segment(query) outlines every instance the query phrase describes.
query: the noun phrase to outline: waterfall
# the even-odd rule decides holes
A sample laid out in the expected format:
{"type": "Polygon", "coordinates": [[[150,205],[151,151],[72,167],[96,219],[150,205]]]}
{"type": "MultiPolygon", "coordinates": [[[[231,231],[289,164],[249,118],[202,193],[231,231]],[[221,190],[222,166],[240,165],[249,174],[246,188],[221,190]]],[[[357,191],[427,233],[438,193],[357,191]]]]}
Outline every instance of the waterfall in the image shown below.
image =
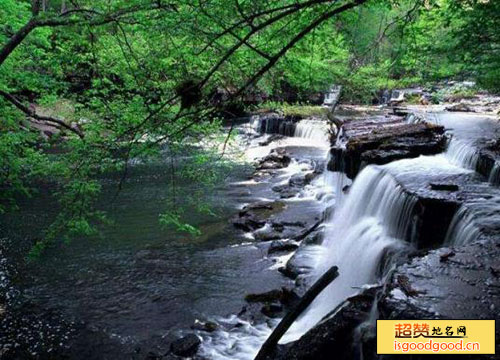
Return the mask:
{"type": "Polygon", "coordinates": [[[466,142],[452,138],[449,143],[445,154],[449,161],[455,165],[463,167],[467,169],[475,170],[479,159],[479,156],[476,149],[473,146],[466,142]]]}
{"type": "Polygon", "coordinates": [[[463,206],[462,205],[454,216],[451,222],[448,230],[446,236],[444,244],[450,246],[460,246],[468,244],[472,242],[478,238],[480,234],[480,231],[476,223],[472,214],[466,207],[463,206]]]}
{"type": "Polygon", "coordinates": [[[377,271],[381,260],[391,250],[401,250],[406,247],[403,241],[411,238],[412,213],[416,201],[414,197],[407,195],[391,175],[375,166],[367,166],[357,177],[339,209],[326,224],[322,255],[315,270],[313,277],[317,279],[329,268],[334,265],[338,265],[340,275],[311,305],[301,317],[290,329],[284,337],[283,342],[289,342],[297,339],[315,325],[334,308],[349,296],[356,292],[356,288],[377,281],[377,271]]]}
{"type": "Polygon", "coordinates": [[[489,183],[496,186],[500,185],[500,164],[497,162],[496,161],[489,175],[489,180],[488,178],[489,183]]]}
{"type": "Polygon", "coordinates": [[[308,139],[321,141],[323,143],[329,143],[329,127],[327,122],[322,120],[310,119],[306,119],[298,122],[295,127],[294,136],[308,139]]]}
{"type": "Polygon", "coordinates": [[[335,85],[330,88],[330,90],[325,95],[325,97],[323,103],[324,106],[335,106],[337,103],[339,99],[342,87],[339,85],[335,85]]]}

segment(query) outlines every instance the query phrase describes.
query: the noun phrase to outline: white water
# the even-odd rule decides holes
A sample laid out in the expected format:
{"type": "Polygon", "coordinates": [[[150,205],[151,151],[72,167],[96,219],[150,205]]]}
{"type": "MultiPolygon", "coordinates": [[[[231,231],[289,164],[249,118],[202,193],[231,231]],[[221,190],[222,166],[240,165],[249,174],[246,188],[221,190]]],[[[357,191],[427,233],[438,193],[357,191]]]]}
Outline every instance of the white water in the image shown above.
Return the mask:
{"type": "Polygon", "coordinates": [[[315,300],[304,314],[289,330],[283,339],[283,343],[297,339],[316,324],[347,297],[357,292],[358,288],[377,280],[377,270],[379,263],[385,252],[390,249],[401,248],[405,246],[401,240],[408,237],[411,223],[413,207],[415,202],[414,198],[405,194],[394,178],[377,167],[368,166],[358,175],[342,205],[327,224],[321,257],[314,273],[314,278],[318,278],[329,268],[334,265],[339,267],[339,277],[315,300]]]}
{"type": "Polygon", "coordinates": [[[452,138],[447,147],[446,154],[449,159],[453,164],[463,167],[467,169],[475,170],[479,159],[479,156],[476,148],[469,143],[462,140],[452,138]]]}
{"type": "MultiPolygon", "coordinates": [[[[310,119],[306,119],[298,122],[296,125],[294,133],[294,137],[304,138],[316,141],[320,141],[321,145],[329,143],[329,127],[327,122],[322,120],[310,119]]],[[[312,145],[317,145],[313,143],[312,145]]]]}
{"type": "Polygon", "coordinates": [[[497,162],[496,161],[490,173],[489,178],[488,180],[490,184],[495,185],[500,185],[500,164],[497,162]]]}
{"type": "Polygon", "coordinates": [[[476,223],[472,214],[466,207],[462,206],[457,212],[454,216],[447,232],[444,244],[450,246],[460,246],[471,243],[479,237],[480,231],[476,223]]]}
{"type": "Polygon", "coordinates": [[[335,85],[331,87],[329,91],[325,96],[323,104],[325,106],[333,106],[338,102],[340,95],[342,87],[339,85],[335,85]]]}
{"type": "MultiPolygon", "coordinates": [[[[410,240],[415,199],[405,194],[393,176],[389,174],[400,175],[424,174],[433,175],[457,175],[475,170],[479,156],[472,145],[475,136],[465,137],[461,136],[451,138],[446,153],[434,156],[422,156],[416,159],[400,160],[381,167],[367,166],[358,176],[349,191],[349,195],[343,195],[343,174],[325,171],[323,175],[314,181],[315,192],[329,191],[335,199],[336,211],[326,224],[324,245],[311,247],[311,251],[304,252],[305,256],[311,255],[307,263],[316,269],[311,274],[313,281],[318,278],[330,267],[334,265],[338,266],[340,275],[313,303],[290,329],[282,340],[282,344],[297,339],[320,321],[348,297],[368,284],[380,281],[380,263],[387,251],[391,250],[400,251],[409,244],[403,240],[410,240]]],[[[202,354],[211,359],[221,360],[238,359],[252,359],[276,323],[256,325],[245,323],[241,327],[210,338],[207,345],[202,345],[202,354]]],[[[480,233],[471,211],[463,207],[457,213],[448,230],[446,241],[448,245],[459,246],[476,240],[480,233]]],[[[328,147],[327,130],[320,130],[327,124],[312,120],[304,120],[297,123],[294,134],[296,141],[307,140],[303,145],[328,147]]],[[[490,182],[494,183],[500,176],[500,167],[496,164],[490,176],[490,182]]],[[[448,120],[452,116],[445,114],[438,119],[448,120]]],[[[470,123],[463,133],[469,135],[470,123]]],[[[407,122],[416,122],[422,120],[414,118],[407,122]]],[[[329,203],[330,197],[325,197],[329,203]]]]}

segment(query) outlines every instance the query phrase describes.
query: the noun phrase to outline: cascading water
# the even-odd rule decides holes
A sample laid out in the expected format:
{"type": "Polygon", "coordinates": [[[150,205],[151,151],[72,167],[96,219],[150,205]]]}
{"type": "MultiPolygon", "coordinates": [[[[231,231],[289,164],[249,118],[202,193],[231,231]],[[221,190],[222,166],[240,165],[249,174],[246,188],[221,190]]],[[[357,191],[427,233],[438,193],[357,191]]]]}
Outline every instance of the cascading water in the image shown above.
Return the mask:
{"type": "Polygon", "coordinates": [[[335,85],[330,88],[329,92],[325,94],[325,96],[323,104],[325,106],[335,106],[337,103],[339,99],[342,87],[339,85],[335,85]]]}
{"type": "Polygon", "coordinates": [[[306,119],[300,121],[296,124],[295,129],[293,136],[298,137],[321,141],[323,143],[329,143],[329,126],[327,122],[320,120],[310,119],[306,119]]]}
{"type": "Polygon", "coordinates": [[[450,162],[458,166],[463,167],[467,169],[475,170],[479,159],[479,156],[476,149],[470,144],[464,141],[452,138],[449,143],[446,151],[446,155],[450,162]]]}
{"type": "Polygon", "coordinates": [[[283,343],[295,340],[315,325],[336,306],[349,296],[356,292],[355,288],[377,281],[376,274],[380,261],[389,249],[402,249],[406,247],[402,240],[411,238],[411,230],[412,216],[415,200],[412,196],[406,194],[391,175],[377,167],[368,166],[358,175],[341,207],[328,222],[325,232],[322,255],[312,277],[317,279],[329,268],[334,265],[338,266],[340,275],[311,305],[299,320],[292,326],[283,339],[283,343]]]}
{"type": "Polygon", "coordinates": [[[490,184],[497,186],[500,185],[500,164],[497,162],[496,161],[490,173],[489,178],[488,180],[490,184]]]}
{"type": "Polygon", "coordinates": [[[472,242],[478,238],[480,234],[480,231],[475,221],[472,213],[463,205],[457,212],[453,218],[446,235],[445,241],[445,245],[452,246],[460,246],[465,245],[472,242]]]}

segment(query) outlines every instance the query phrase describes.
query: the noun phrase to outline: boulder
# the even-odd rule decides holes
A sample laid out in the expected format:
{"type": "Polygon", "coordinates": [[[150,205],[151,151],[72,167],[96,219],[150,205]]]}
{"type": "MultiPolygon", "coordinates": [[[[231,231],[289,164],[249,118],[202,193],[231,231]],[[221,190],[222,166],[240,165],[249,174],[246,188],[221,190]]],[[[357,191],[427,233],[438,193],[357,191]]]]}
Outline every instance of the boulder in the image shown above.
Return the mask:
{"type": "Polygon", "coordinates": [[[272,304],[268,304],[264,305],[261,309],[261,312],[265,315],[271,318],[277,318],[282,316],[283,314],[283,306],[280,304],[270,303],[272,304]]]}
{"type": "Polygon", "coordinates": [[[271,244],[268,250],[268,254],[272,254],[278,252],[288,252],[296,250],[299,246],[297,243],[290,241],[278,240],[274,240],[271,244]]]}
{"type": "Polygon", "coordinates": [[[170,349],[172,353],[178,356],[185,357],[191,357],[195,355],[202,341],[197,336],[193,334],[189,334],[172,342],[170,346],[170,349]]]}
{"type": "Polygon", "coordinates": [[[468,105],[464,103],[459,103],[457,104],[456,104],[446,107],[446,111],[453,112],[475,112],[475,110],[468,105]]]}
{"type": "Polygon", "coordinates": [[[218,324],[213,322],[207,321],[208,322],[203,322],[196,319],[194,323],[191,327],[191,329],[196,330],[208,332],[213,332],[218,329],[218,324]]]}

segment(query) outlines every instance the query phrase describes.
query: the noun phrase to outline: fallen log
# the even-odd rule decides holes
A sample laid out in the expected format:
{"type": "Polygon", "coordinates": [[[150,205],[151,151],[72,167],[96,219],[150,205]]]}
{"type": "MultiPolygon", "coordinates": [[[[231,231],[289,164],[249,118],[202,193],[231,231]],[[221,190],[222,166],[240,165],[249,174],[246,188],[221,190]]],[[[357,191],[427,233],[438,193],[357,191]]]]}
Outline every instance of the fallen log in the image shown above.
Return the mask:
{"type": "Polygon", "coordinates": [[[264,360],[275,350],[276,346],[281,338],[300,315],[329,284],[339,275],[337,266],[333,266],[328,271],[323,274],[319,280],[315,282],[312,286],[304,295],[300,300],[294,309],[291,310],[281,321],[264,343],[254,360],[264,360]]]}

